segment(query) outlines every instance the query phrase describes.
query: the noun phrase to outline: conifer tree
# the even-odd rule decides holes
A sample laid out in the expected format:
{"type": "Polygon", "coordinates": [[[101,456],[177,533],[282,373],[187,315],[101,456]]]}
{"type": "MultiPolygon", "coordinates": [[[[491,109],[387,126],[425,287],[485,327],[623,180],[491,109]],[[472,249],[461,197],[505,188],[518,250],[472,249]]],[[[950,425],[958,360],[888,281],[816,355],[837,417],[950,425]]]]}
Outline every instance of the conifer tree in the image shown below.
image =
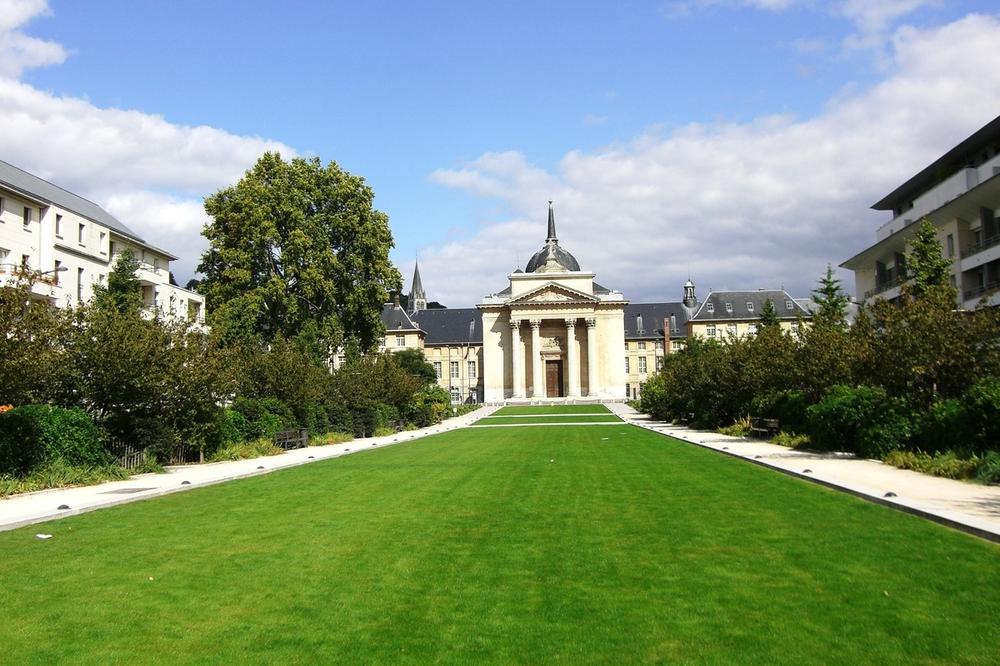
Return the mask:
{"type": "Polygon", "coordinates": [[[759,327],[779,326],[779,321],[774,304],[770,298],[767,298],[764,303],[760,314],[759,327]]]}
{"type": "Polygon", "coordinates": [[[814,314],[814,321],[819,325],[831,325],[840,328],[846,324],[844,310],[850,299],[842,290],[840,280],[835,277],[831,267],[828,263],[826,274],[819,281],[819,287],[812,292],[812,300],[819,307],[814,314]]]}
{"type": "Polygon", "coordinates": [[[951,262],[942,255],[941,246],[934,226],[925,216],[910,243],[912,249],[906,256],[907,273],[913,279],[909,289],[914,298],[919,298],[933,291],[954,292],[949,283],[949,277],[951,273],[951,262]]]}

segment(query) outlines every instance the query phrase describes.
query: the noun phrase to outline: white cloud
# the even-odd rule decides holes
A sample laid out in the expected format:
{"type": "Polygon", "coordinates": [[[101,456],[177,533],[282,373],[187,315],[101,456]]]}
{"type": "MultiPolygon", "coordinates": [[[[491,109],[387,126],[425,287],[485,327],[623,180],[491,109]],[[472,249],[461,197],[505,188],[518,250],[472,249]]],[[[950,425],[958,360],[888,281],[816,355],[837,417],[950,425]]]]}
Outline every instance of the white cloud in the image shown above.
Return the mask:
{"type": "Polygon", "coordinates": [[[25,69],[62,63],[67,55],[65,49],[59,44],[26,35],[21,29],[34,18],[50,14],[46,0],[0,0],[0,77],[19,77],[25,69]]]}
{"type": "Polygon", "coordinates": [[[501,289],[517,253],[522,264],[544,241],[546,199],[555,198],[560,241],[606,286],[622,289],[632,300],[678,299],[689,270],[703,295],[709,288],[749,288],[784,285],[804,297],[829,262],[836,265],[873,241],[875,229],[886,216],[868,210],[869,205],[996,115],[1000,105],[1000,53],[993,47],[1000,38],[1000,20],[974,15],[934,29],[902,28],[892,35],[893,72],[872,88],[839,94],[815,117],[769,116],[747,123],[694,124],[667,134],[651,131],[627,143],[591,152],[575,151],[566,154],[554,174],[534,166],[517,152],[487,154],[460,169],[436,171],[431,180],[481,196],[501,200],[515,212],[512,220],[482,227],[475,235],[440,248],[421,250],[421,270],[429,297],[453,306],[474,303],[486,292],[501,289]]]}

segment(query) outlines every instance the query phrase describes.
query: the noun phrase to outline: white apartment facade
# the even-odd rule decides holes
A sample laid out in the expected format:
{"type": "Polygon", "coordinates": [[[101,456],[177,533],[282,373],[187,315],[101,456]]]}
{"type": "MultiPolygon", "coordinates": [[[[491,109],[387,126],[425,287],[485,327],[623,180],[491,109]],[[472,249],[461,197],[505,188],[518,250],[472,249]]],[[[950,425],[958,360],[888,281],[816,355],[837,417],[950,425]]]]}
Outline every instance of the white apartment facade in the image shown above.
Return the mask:
{"type": "Polygon", "coordinates": [[[867,303],[877,298],[893,300],[899,297],[901,286],[908,280],[905,257],[919,221],[926,217],[935,225],[944,256],[951,261],[951,284],[957,289],[959,305],[970,310],[983,302],[988,305],[1000,305],[1000,221],[996,218],[1000,207],[1000,117],[997,117],[871,207],[877,210],[891,211],[893,217],[877,230],[875,243],[840,265],[854,271],[858,304],[867,303]]]}
{"type": "Polygon", "coordinates": [[[178,257],[150,244],[96,204],[0,160],[0,285],[6,284],[25,273],[34,274],[33,295],[49,300],[54,307],[72,307],[89,301],[93,297],[95,285],[105,283],[119,253],[129,249],[139,263],[138,277],[142,286],[143,306],[146,316],[158,315],[169,320],[185,320],[198,327],[204,326],[205,306],[204,296],[171,283],[169,264],[178,257]]]}

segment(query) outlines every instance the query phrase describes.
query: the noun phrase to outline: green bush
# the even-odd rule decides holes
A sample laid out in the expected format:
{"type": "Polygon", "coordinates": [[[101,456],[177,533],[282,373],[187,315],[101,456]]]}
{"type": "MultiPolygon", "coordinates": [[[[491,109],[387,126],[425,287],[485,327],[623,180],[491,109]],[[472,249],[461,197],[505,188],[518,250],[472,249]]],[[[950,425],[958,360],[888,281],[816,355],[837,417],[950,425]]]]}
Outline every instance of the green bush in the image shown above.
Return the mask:
{"type": "Polygon", "coordinates": [[[249,430],[249,424],[246,418],[241,412],[227,408],[222,411],[218,427],[221,441],[223,446],[233,443],[241,442],[247,439],[247,433],[249,430]]]}
{"type": "Polygon", "coordinates": [[[289,406],[275,398],[255,398],[239,397],[234,401],[233,410],[241,413],[247,423],[244,435],[244,440],[253,440],[263,438],[272,438],[278,432],[299,427],[289,406]]]}
{"type": "Polygon", "coordinates": [[[354,439],[353,434],[344,432],[332,431],[313,435],[310,435],[309,446],[320,446],[340,444],[354,439]]]}
{"type": "Polygon", "coordinates": [[[970,432],[970,446],[979,451],[996,450],[1000,445],[1000,378],[989,378],[980,381],[973,385],[966,394],[963,402],[970,432]]]}
{"type": "Polygon", "coordinates": [[[942,452],[931,454],[919,451],[906,451],[896,450],[886,455],[884,462],[891,465],[901,468],[941,477],[955,479],[966,479],[973,478],[982,464],[982,459],[976,457],[966,458],[961,458],[951,451],[942,452]]]}
{"type": "Polygon", "coordinates": [[[272,438],[260,438],[248,441],[229,443],[212,454],[209,460],[212,462],[240,460],[282,454],[283,450],[275,445],[272,438]]]}
{"type": "Polygon", "coordinates": [[[809,448],[811,443],[808,435],[794,433],[783,430],[769,441],[774,444],[791,448],[809,448]]]}
{"type": "Polygon", "coordinates": [[[976,437],[964,404],[959,399],[946,399],[935,402],[918,419],[917,430],[914,434],[913,444],[916,449],[933,453],[938,451],[955,450],[969,451],[977,448],[975,442],[976,437]]]}
{"type": "Polygon", "coordinates": [[[907,414],[901,401],[888,397],[885,390],[877,387],[835,385],[828,390],[821,401],[807,409],[808,432],[812,447],[827,451],[846,450],[866,458],[882,458],[891,451],[905,447],[911,435],[911,415],[907,414]]]}
{"type": "Polygon", "coordinates": [[[806,428],[806,412],[811,403],[802,391],[784,391],[768,395],[756,405],[758,414],[770,418],[778,419],[780,428],[795,432],[803,432],[806,428]]]}
{"type": "Polygon", "coordinates": [[[117,464],[103,464],[95,467],[73,466],[60,458],[40,465],[25,476],[16,476],[5,474],[0,475],[0,497],[19,493],[39,491],[44,489],[97,484],[107,481],[128,479],[131,473],[117,464]]]}
{"type": "Polygon", "coordinates": [[[744,437],[748,435],[750,431],[751,423],[750,416],[738,419],[730,425],[717,429],[718,433],[725,435],[737,437],[744,437]]]}
{"type": "Polygon", "coordinates": [[[79,408],[68,409],[43,405],[25,405],[6,412],[0,416],[0,473],[23,475],[34,469],[57,460],[62,460],[70,466],[83,467],[96,467],[112,464],[112,458],[102,445],[99,431],[88,414],[79,408]]]}
{"type": "Polygon", "coordinates": [[[1000,484],[1000,452],[993,451],[988,453],[980,459],[980,463],[976,472],[976,479],[984,483],[1000,484]]]}

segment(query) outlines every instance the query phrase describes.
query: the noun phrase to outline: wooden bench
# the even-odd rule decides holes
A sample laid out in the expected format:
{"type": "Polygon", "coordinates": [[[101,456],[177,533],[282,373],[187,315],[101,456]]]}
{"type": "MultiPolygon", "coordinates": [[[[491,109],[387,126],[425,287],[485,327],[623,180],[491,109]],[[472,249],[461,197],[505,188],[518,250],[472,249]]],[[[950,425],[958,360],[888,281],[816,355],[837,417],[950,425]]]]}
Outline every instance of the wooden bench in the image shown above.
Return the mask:
{"type": "Polygon", "coordinates": [[[309,433],[308,429],[299,429],[277,432],[274,436],[274,445],[286,450],[301,448],[308,446],[309,437],[309,433]]]}
{"type": "Polygon", "coordinates": [[[780,430],[779,420],[777,419],[758,417],[751,417],[751,426],[750,428],[751,436],[769,439],[777,434],[780,430]]]}
{"type": "Polygon", "coordinates": [[[688,413],[681,416],[677,421],[680,425],[685,425],[689,424],[694,421],[695,417],[695,413],[688,413]]]}

